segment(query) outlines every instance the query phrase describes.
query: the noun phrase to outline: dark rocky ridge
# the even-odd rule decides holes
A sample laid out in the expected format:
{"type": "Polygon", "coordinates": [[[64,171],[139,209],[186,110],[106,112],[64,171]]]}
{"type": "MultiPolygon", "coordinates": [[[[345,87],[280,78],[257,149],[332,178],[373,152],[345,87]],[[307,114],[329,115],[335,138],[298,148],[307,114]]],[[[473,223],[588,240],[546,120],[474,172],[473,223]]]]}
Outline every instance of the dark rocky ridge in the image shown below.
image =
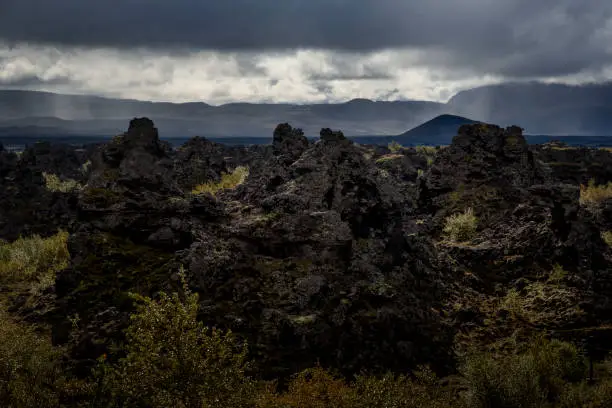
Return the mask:
{"type": "MultiPolygon", "coordinates": [[[[197,137],[174,152],[160,140],[154,125],[149,119],[134,119],[126,132],[90,155],[92,164],[85,186],[78,194],[50,194],[35,175],[45,170],[71,176],[87,157],[66,160],[65,165],[46,158],[54,149],[31,151],[26,161],[0,149],[0,182],[17,190],[6,202],[26,201],[32,210],[24,216],[26,226],[43,217],[49,222],[45,234],[60,226],[70,229],[71,265],[56,278],[54,310],[46,317],[53,323],[56,343],[69,342],[72,316],[78,313],[81,322],[70,354],[84,371],[115,340],[119,340],[131,309],[130,290],[149,295],[178,287],[177,272],[184,265],[190,287],[200,295],[200,319],[207,324],[230,329],[248,341],[260,375],[267,377],[283,376],[313,365],[317,361],[350,374],[362,371],[404,371],[426,362],[443,372],[453,371],[452,347],[470,342],[485,346],[514,331],[562,332],[577,342],[609,323],[612,289],[608,247],[599,233],[612,227],[612,204],[606,203],[597,215],[579,205],[580,183],[594,176],[599,183],[612,181],[610,152],[591,149],[555,150],[548,146],[528,147],[520,129],[480,124],[462,126],[450,147],[435,150],[433,159],[414,149],[397,150],[354,144],[338,132],[322,129],[320,140],[310,143],[300,130],[283,123],[275,129],[272,146],[228,147],[197,137]],[[479,220],[476,236],[465,243],[447,241],[442,231],[446,217],[471,207],[479,220]],[[194,184],[216,180],[238,166],[249,166],[249,175],[243,184],[215,195],[191,195],[194,184]],[[514,288],[530,315],[528,321],[517,319],[503,302],[514,288]],[[41,197],[50,200],[57,196],[74,204],[53,214],[41,210],[41,197]],[[570,159],[581,166],[575,173],[553,163],[570,159]],[[548,294],[546,301],[530,301],[536,288],[548,294]],[[552,276],[557,264],[568,273],[559,279],[552,276]],[[592,157],[601,162],[600,167],[587,164],[592,157]]],[[[14,239],[14,232],[5,226],[0,237],[14,239]]]]}

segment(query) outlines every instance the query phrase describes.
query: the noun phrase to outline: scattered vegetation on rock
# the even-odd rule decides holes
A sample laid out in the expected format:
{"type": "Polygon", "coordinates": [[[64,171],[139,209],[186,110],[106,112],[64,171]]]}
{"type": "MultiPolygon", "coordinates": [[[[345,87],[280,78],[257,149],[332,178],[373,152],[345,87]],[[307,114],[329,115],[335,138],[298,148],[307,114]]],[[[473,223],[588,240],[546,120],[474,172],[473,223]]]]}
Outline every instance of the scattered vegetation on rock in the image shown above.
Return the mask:
{"type": "Polygon", "coordinates": [[[74,192],[80,190],[82,187],[78,181],[71,179],[62,180],[56,175],[43,172],[43,176],[45,180],[45,184],[46,188],[53,192],[57,192],[66,193],[74,192]]]}
{"type": "Polygon", "coordinates": [[[605,150],[584,148],[564,149],[528,145],[520,128],[478,124],[461,126],[449,147],[360,146],[339,132],[323,128],[316,142],[286,123],[276,126],[271,146],[233,147],[196,137],[175,151],[161,139],[151,119],[135,118],[125,133],[107,143],[83,149],[37,143],[20,157],[0,149],[0,240],[0,359],[0,406],[78,407],[216,406],[265,408],[372,407],[607,407],[612,391],[610,366],[606,359],[612,340],[611,267],[612,201],[608,200],[612,176],[612,155],[605,150]],[[79,190],[63,185],[69,179],[85,186],[79,190]],[[43,175],[60,185],[49,191],[43,175]]]}
{"type": "Polygon", "coordinates": [[[95,368],[86,379],[77,379],[71,375],[62,361],[62,349],[56,347],[22,323],[13,323],[5,313],[0,314],[0,403],[9,407],[163,407],[176,406],[189,407],[316,408],[329,407],[364,408],[385,407],[414,408],[561,407],[566,408],[584,406],[604,408],[612,396],[612,363],[597,366],[598,380],[596,384],[587,383],[588,363],[576,347],[568,343],[538,337],[505,354],[474,352],[461,357],[457,375],[444,379],[438,377],[428,368],[422,367],[407,375],[359,375],[350,380],[320,366],[304,370],[293,376],[283,385],[276,382],[262,381],[250,376],[245,342],[241,346],[231,333],[206,328],[197,320],[198,298],[186,288],[183,294],[160,294],[157,300],[136,296],[137,309],[132,316],[125,343],[121,348],[123,356],[117,359],[115,355],[101,355],[95,368]]]}
{"type": "Polygon", "coordinates": [[[438,150],[435,146],[430,146],[420,145],[415,148],[417,153],[425,157],[427,162],[428,167],[432,165],[438,150]]]}

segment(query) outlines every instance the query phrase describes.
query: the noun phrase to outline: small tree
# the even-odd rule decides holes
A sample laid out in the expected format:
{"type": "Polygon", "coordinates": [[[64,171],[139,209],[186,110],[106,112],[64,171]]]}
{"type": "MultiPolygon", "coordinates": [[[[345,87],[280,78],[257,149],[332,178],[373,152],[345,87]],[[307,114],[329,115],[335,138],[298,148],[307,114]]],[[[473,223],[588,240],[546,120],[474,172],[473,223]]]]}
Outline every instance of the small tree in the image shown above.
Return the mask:
{"type": "Polygon", "coordinates": [[[104,377],[104,387],[112,397],[113,401],[121,406],[142,407],[242,407],[248,405],[254,391],[254,385],[245,375],[247,346],[237,347],[235,339],[231,332],[223,333],[219,330],[206,328],[196,318],[198,307],[198,296],[190,292],[185,285],[184,301],[176,292],[170,296],[162,292],[157,300],[139,296],[133,296],[138,302],[137,311],[132,317],[132,322],[127,331],[126,356],[116,366],[100,370],[104,377]]]}

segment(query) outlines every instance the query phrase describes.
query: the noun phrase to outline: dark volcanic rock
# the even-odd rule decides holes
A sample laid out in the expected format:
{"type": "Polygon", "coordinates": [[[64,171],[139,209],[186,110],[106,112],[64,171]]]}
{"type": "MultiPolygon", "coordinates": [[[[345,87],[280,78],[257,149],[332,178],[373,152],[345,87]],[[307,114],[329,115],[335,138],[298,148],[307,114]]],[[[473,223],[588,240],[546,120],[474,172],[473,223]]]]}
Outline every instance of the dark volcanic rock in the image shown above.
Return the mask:
{"type": "Polygon", "coordinates": [[[196,185],[208,182],[218,182],[223,174],[232,172],[237,166],[245,166],[257,169],[263,167],[262,163],[272,157],[272,146],[229,146],[213,142],[204,138],[196,137],[191,139],[178,149],[174,157],[174,177],[177,183],[186,191],[191,191],[196,185]]]}
{"type": "Polygon", "coordinates": [[[436,261],[435,250],[427,238],[404,231],[402,215],[409,198],[402,195],[392,179],[367,158],[368,149],[346,140],[319,141],[304,151],[298,159],[289,164],[274,158],[265,164],[266,172],[253,172],[244,184],[226,198],[246,202],[247,206],[236,205],[229,228],[193,244],[184,260],[193,286],[202,295],[201,316],[206,323],[229,328],[247,338],[257,358],[259,368],[265,376],[286,375],[310,366],[318,360],[350,374],[365,369],[380,371],[388,369],[403,370],[426,360],[439,367],[449,363],[450,333],[434,310],[444,291],[444,273],[436,261]]]}
{"type": "Polygon", "coordinates": [[[478,124],[461,127],[451,146],[439,152],[431,168],[419,182],[418,211],[422,216],[432,216],[434,221],[429,227],[429,233],[443,239],[439,246],[441,256],[459,273],[472,279],[463,281],[463,289],[454,289],[454,296],[466,289],[463,301],[478,309],[491,302],[502,305],[493,319],[501,319],[498,327],[467,329],[460,314],[456,316],[461,331],[495,330],[509,335],[519,327],[525,330],[533,330],[534,326],[542,330],[572,329],[573,340],[581,341],[586,334],[583,329],[609,323],[609,300],[612,292],[606,288],[603,277],[609,275],[609,264],[605,254],[609,251],[601,239],[599,229],[579,204],[580,189],[576,185],[556,184],[544,164],[537,160],[517,128],[502,129],[496,126],[478,124]],[[477,235],[463,243],[449,242],[440,232],[448,216],[462,211],[471,207],[478,218],[477,235]],[[517,313],[531,324],[516,322],[517,313]],[[472,299],[479,299],[480,304],[471,304],[472,299]],[[519,288],[517,293],[510,293],[511,288],[519,288]],[[497,300],[483,300],[489,296],[497,300]]]}
{"type": "MultiPolygon", "coordinates": [[[[266,377],[287,375],[320,361],[345,372],[403,370],[428,361],[440,369],[450,362],[451,333],[435,311],[444,290],[444,274],[436,261],[435,250],[426,238],[405,232],[401,218],[405,200],[390,179],[365,157],[366,149],[348,142],[320,142],[308,148],[288,165],[285,154],[273,156],[253,173],[264,178],[264,170],[283,175],[279,183],[250,175],[243,187],[213,196],[185,196],[175,181],[168,155],[158,147],[157,133],[151,123],[139,120],[123,135],[103,147],[94,155],[91,177],[79,200],[79,229],[70,238],[71,267],[56,276],[57,314],[53,327],[56,344],[69,341],[70,316],[79,313],[79,328],[71,354],[85,371],[113,340],[119,340],[132,304],[125,294],[130,291],[149,294],[172,287],[179,264],[186,265],[190,286],[201,295],[200,317],[206,324],[231,329],[248,340],[260,374],[266,377]],[[256,197],[249,195],[256,190],[266,193],[256,197]]],[[[288,155],[299,153],[285,135],[281,147],[287,143],[288,155]]]]}
{"type": "Polygon", "coordinates": [[[34,172],[44,172],[57,175],[61,179],[71,179],[83,182],[87,181],[87,173],[85,164],[89,158],[85,150],[67,145],[47,142],[37,142],[27,147],[23,152],[20,159],[21,165],[34,172]]]}
{"type": "MultiPolygon", "coordinates": [[[[196,137],[173,153],[160,140],[151,120],[136,118],[126,133],[100,147],[93,156],[90,179],[79,196],[77,226],[69,241],[72,265],[56,277],[57,311],[54,322],[54,341],[65,344],[70,338],[70,316],[78,313],[81,323],[70,353],[84,371],[113,340],[120,340],[132,306],[128,291],[150,295],[176,287],[178,266],[184,265],[190,287],[200,295],[199,317],[206,325],[229,329],[247,340],[259,374],[267,378],[289,375],[319,362],[348,375],[368,371],[405,371],[426,362],[443,371],[452,365],[453,341],[466,336],[486,342],[519,329],[574,330],[578,340],[584,328],[609,322],[612,287],[608,265],[611,254],[600,236],[594,214],[579,206],[580,187],[561,183],[541,159],[541,153],[528,147],[519,127],[503,128],[481,124],[461,127],[451,146],[439,150],[373,148],[352,143],[339,132],[323,129],[317,143],[309,143],[300,131],[284,123],[276,128],[271,147],[228,147],[196,137]],[[451,242],[441,233],[447,217],[471,207],[479,219],[475,236],[463,243],[451,242]],[[194,184],[216,180],[238,166],[249,166],[249,174],[242,185],[210,195],[191,195],[194,184]],[[521,321],[516,313],[530,313],[521,321]]],[[[0,170],[13,175],[12,159],[3,152],[0,170]]]]}
{"type": "Polygon", "coordinates": [[[321,130],[320,135],[320,139],[325,142],[338,142],[347,141],[347,140],[342,131],[334,131],[328,128],[325,128],[321,130]]]}
{"type": "Polygon", "coordinates": [[[276,128],[273,135],[273,147],[275,155],[286,155],[289,162],[296,160],[308,147],[309,143],[301,129],[294,129],[287,123],[279,124],[276,128]]]}
{"type": "Polygon", "coordinates": [[[549,143],[541,146],[535,146],[532,148],[538,160],[540,160],[547,169],[554,180],[558,182],[578,185],[582,184],[586,185],[591,179],[597,184],[605,184],[612,179],[612,152],[606,148],[573,147],[561,145],[557,143],[549,143]]]}
{"type": "Polygon", "coordinates": [[[74,193],[51,192],[46,188],[43,172],[65,176],[70,176],[81,173],[81,161],[77,159],[73,149],[66,146],[51,147],[47,144],[36,144],[23,152],[21,159],[14,152],[0,151],[0,239],[14,240],[21,236],[29,236],[36,234],[47,236],[56,232],[60,228],[69,230],[74,219],[76,198],[74,193]]]}
{"type": "Polygon", "coordinates": [[[544,183],[549,179],[545,169],[540,166],[528,146],[519,127],[511,127],[505,130],[497,126],[481,124],[461,126],[451,145],[447,148],[440,150],[425,177],[419,180],[418,189],[418,204],[424,213],[434,213],[439,224],[450,214],[471,206],[485,224],[494,223],[521,202],[521,189],[537,184],[544,183]]]}
{"type": "Polygon", "coordinates": [[[191,139],[178,149],[174,159],[175,161],[174,170],[177,183],[185,190],[190,190],[195,186],[210,181],[218,181],[222,173],[226,173],[230,171],[231,166],[228,162],[228,153],[223,145],[208,140],[204,138],[196,137],[191,139]]]}

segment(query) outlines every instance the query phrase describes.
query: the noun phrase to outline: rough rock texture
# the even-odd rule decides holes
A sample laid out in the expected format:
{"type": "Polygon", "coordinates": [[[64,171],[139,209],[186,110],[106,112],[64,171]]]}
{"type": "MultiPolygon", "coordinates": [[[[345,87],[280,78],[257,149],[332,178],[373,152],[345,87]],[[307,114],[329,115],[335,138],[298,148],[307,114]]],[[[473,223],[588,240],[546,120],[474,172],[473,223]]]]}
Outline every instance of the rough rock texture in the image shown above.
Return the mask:
{"type": "Polygon", "coordinates": [[[436,261],[435,251],[428,239],[404,230],[402,219],[406,198],[384,173],[365,157],[366,149],[343,139],[327,140],[318,142],[303,152],[299,158],[287,166],[273,159],[269,164],[276,166],[275,179],[251,177],[227,199],[242,199],[251,205],[236,207],[227,230],[193,245],[185,261],[191,281],[203,300],[201,315],[205,322],[230,328],[248,339],[264,374],[268,376],[286,375],[312,365],[317,360],[351,374],[363,370],[401,370],[426,361],[441,367],[450,362],[449,349],[450,333],[435,311],[444,290],[444,273],[436,261]]]}
{"type": "Polygon", "coordinates": [[[53,144],[49,142],[37,142],[27,147],[22,154],[20,158],[21,165],[30,169],[30,171],[51,173],[56,175],[61,179],[71,179],[84,182],[87,178],[87,167],[85,164],[88,160],[88,155],[86,149],[79,149],[63,144],[53,144]]]}
{"type": "Polygon", "coordinates": [[[285,156],[287,161],[291,162],[295,160],[308,148],[309,144],[308,140],[304,135],[301,129],[294,129],[287,123],[283,124],[279,124],[276,128],[273,135],[273,141],[272,145],[274,150],[274,154],[285,156]]]}
{"type": "Polygon", "coordinates": [[[35,234],[46,236],[54,233],[59,228],[70,230],[74,218],[76,198],[73,193],[50,192],[45,186],[45,180],[42,173],[46,172],[55,174],[72,175],[81,171],[81,161],[70,155],[70,150],[64,146],[50,148],[43,144],[37,144],[25,150],[20,158],[16,153],[0,150],[0,238],[11,241],[21,236],[29,236],[35,234]]]}
{"type": "MultiPolygon", "coordinates": [[[[307,146],[301,133],[281,124],[277,129],[273,155],[267,159],[255,149],[254,169],[244,185],[213,197],[184,195],[173,173],[177,159],[172,160],[160,145],[156,130],[148,120],[134,120],[127,133],[99,149],[92,159],[91,178],[79,198],[79,229],[70,238],[71,266],[56,277],[57,317],[53,325],[56,343],[69,341],[70,317],[78,312],[80,320],[77,341],[72,348],[72,357],[81,362],[84,371],[112,340],[119,340],[130,310],[129,290],[147,294],[172,287],[180,264],[186,267],[190,286],[201,295],[200,317],[206,324],[229,328],[248,340],[260,374],[266,377],[289,374],[319,362],[352,374],[364,369],[382,371],[389,369],[402,370],[427,362],[439,368],[449,366],[451,333],[436,311],[444,294],[444,274],[429,240],[406,229],[402,221],[404,204],[411,202],[373,161],[367,159],[368,150],[338,137],[307,146]]],[[[217,148],[198,140],[192,144],[217,148]]]]}
{"type": "Polygon", "coordinates": [[[536,157],[548,171],[555,181],[565,183],[577,185],[582,184],[586,184],[592,179],[598,184],[606,183],[612,179],[612,152],[607,148],[572,147],[557,143],[551,143],[539,146],[536,146],[532,148],[536,157]]]}
{"type": "Polygon", "coordinates": [[[321,140],[325,142],[338,142],[347,141],[346,137],[344,135],[341,131],[334,131],[328,128],[325,128],[321,130],[320,135],[321,140]]]}
{"type": "Polygon", "coordinates": [[[229,173],[238,166],[257,167],[272,155],[272,146],[254,146],[250,147],[236,146],[228,146],[210,141],[199,136],[191,139],[177,150],[173,157],[174,163],[174,177],[177,183],[186,191],[190,191],[196,185],[212,181],[219,181],[223,173],[229,173]]]}
{"type": "MultiPolygon", "coordinates": [[[[87,184],[78,196],[76,219],[69,243],[71,266],[56,277],[56,310],[52,320],[56,343],[70,342],[71,318],[78,313],[79,323],[69,353],[84,373],[112,341],[120,341],[132,307],[129,291],[149,295],[177,287],[177,270],[184,265],[189,285],[200,295],[199,318],[206,324],[230,329],[248,341],[257,374],[267,378],[288,375],[319,362],[348,374],[366,371],[407,371],[424,362],[443,372],[453,369],[453,347],[469,343],[495,347],[506,336],[518,339],[530,332],[561,333],[578,342],[597,333],[600,350],[606,347],[600,335],[610,323],[612,294],[611,251],[601,238],[601,228],[612,228],[612,204],[604,201],[596,211],[580,206],[578,184],[592,173],[571,176],[555,172],[544,158],[544,148],[529,148],[519,129],[480,124],[461,127],[451,146],[438,149],[392,149],[357,145],[331,129],[322,129],[319,141],[309,143],[300,130],[283,123],[276,128],[270,147],[227,147],[198,137],[174,152],[161,142],[150,119],[133,119],[127,132],[96,148],[87,184]],[[452,242],[442,233],[447,217],[471,207],[479,220],[474,236],[464,242],[452,242]],[[192,195],[194,184],[216,180],[237,166],[249,166],[249,175],[242,185],[210,195],[192,195]]],[[[22,170],[15,155],[0,151],[0,182],[17,189],[13,196],[27,197],[41,187],[35,172],[22,170]],[[13,185],[10,177],[22,177],[13,185]]],[[[600,183],[611,181],[603,171],[600,183]]]]}
{"type": "Polygon", "coordinates": [[[520,128],[512,127],[505,130],[493,125],[478,124],[461,126],[451,145],[438,153],[431,167],[423,178],[419,179],[417,197],[420,212],[434,216],[434,222],[439,229],[449,215],[472,207],[480,219],[480,226],[496,225],[524,199],[524,188],[537,184],[547,183],[549,177],[544,168],[538,164],[528,147],[520,128]]]}

